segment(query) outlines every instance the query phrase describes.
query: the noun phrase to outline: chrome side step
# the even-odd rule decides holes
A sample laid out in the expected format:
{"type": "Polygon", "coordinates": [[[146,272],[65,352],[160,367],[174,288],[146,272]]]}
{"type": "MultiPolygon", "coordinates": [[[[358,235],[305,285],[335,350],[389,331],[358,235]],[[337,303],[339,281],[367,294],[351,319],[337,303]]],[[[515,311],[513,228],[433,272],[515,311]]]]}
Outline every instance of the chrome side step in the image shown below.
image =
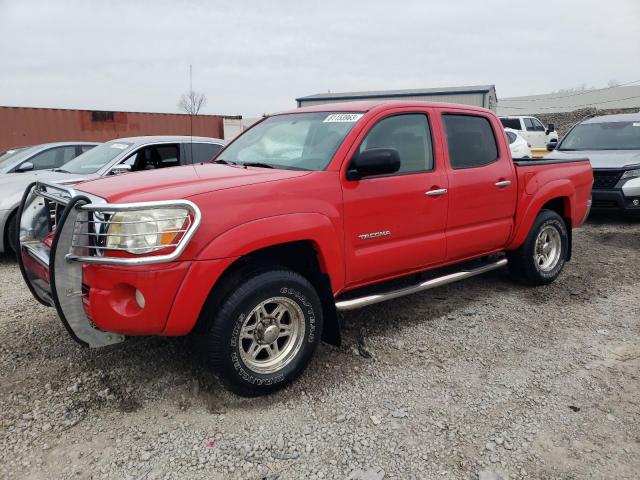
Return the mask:
{"type": "Polygon", "coordinates": [[[395,290],[383,293],[370,295],[358,298],[350,299],[336,302],[336,306],[337,310],[342,311],[352,310],[388,300],[397,298],[438,287],[497,269],[501,268],[507,264],[507,259],[504,258],[494,262],[474,269],[457,272],[428,280],[416,285],[395,290]]]}

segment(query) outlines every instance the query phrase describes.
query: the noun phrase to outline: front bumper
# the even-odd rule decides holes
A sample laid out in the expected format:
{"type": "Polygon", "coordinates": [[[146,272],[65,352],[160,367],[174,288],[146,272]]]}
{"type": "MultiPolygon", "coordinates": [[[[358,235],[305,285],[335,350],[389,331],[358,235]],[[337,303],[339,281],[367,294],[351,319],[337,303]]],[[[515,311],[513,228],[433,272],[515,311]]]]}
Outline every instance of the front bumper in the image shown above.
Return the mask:
{"type": "MultiPolygon", "coordinates": [[[[123,208],[135,208],[131,205],[110,205],[97,198],[78,194],[72,190],[52,184],[36,183],[26,190],[20,208],[20,252],[18,259],[23,277],[35,298],[46,305],[55,307],[63,323],[72,337],[85,346],[99,347],[121,342],[128,335],[153,335],[163,331],[177,293],[192,262],[176,260],[199,223],[199,210],[193,217],[198,221],[190,222],[176,248],[168,254],[130,257],[113,257],[104,255],[96,245],[99,232],[93,211],[113,212],[123,208]]],[[[184,205],[191,202],[175,201],[184,205]]]]}
{"type": "Polygon", "coordinates": [[[592,197],[593,201],[592,210],[620,210],[632,212],[636,211],[640,213],[640,191],[637,196],[627,196],[622,189],[612,189],[606,190],[592,190],[592,197]]]}

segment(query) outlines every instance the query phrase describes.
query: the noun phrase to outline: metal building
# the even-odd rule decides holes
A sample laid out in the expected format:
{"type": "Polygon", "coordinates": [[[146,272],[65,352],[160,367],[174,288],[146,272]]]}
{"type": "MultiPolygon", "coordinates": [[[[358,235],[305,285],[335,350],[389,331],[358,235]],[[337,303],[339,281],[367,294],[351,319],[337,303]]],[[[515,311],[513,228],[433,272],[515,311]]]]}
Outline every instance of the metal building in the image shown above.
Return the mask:
{"type": "Polygon", "coordinates": [[[331,93],[318,94],[302,97],[296,99],[298,107],[329,103],[365,100],[393,101],[406,100],[431,101],[462,104],[483,107],[495,111],[497,100],[495,85],[483,85],[481,86],[471,86],[398,90],[369,91],[357,92],[331,93]]]}
{"type": "Polygon", "coordinates": [[[105,141],[121,137],[148,135],[191,135],[224,138],[224,118],[240,120],[242,117],[229,117],[214,115],[195,115],[191,121],[189,114],[102,111],[15,107],[0,106],[0,152],[9,148],[58,141],[105,141]]]}

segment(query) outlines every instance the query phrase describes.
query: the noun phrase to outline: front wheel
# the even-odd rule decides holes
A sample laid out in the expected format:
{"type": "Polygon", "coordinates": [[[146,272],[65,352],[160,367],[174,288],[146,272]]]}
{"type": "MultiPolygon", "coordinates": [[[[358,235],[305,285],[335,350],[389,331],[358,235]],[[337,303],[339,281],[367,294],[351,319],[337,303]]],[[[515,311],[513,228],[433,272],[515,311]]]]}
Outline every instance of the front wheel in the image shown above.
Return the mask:
{"type": "Polygon", "coordinates": [[[215,316],[202,342],[210,365],[223,382],[235,393],[245,396],[258,396],[280,389],[295,379],[308,364],[321,338],[322,326],[322,310],[319,298],[312,284],[296,272],[278,269],[256,274],[231,293],[215,316]]]}
{"type": "Polygon", "coordinates": [[[552,282],[558,277],[564,266],[566,259],[569,239],[566,225],[563,219],[556,212],[549,210],[542,210],[534,222],[530,231],[523,245],[518,249],[508,253],[509,268],[513,276],[517,279],[531,285],[544,285],[552,282]]]}

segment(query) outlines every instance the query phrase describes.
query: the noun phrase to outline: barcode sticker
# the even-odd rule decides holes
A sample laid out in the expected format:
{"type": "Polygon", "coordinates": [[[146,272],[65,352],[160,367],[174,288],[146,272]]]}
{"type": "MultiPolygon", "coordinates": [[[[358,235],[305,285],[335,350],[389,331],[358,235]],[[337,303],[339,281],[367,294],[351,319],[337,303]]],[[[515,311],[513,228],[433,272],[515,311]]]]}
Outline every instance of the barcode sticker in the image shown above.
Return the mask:
{"type": "Polygon", "coordinates": [[[632,125],[634,127],[640,127],[640,122],[633,122],[632,125]]]}
{"type": "Polygon", "coordinates": [[[355,122],[362,118],[363,114],[344,113],[342,114],[331,114],[326,117],[323,121],[323,123],[349,122],[350,123],[355,122]]]}

